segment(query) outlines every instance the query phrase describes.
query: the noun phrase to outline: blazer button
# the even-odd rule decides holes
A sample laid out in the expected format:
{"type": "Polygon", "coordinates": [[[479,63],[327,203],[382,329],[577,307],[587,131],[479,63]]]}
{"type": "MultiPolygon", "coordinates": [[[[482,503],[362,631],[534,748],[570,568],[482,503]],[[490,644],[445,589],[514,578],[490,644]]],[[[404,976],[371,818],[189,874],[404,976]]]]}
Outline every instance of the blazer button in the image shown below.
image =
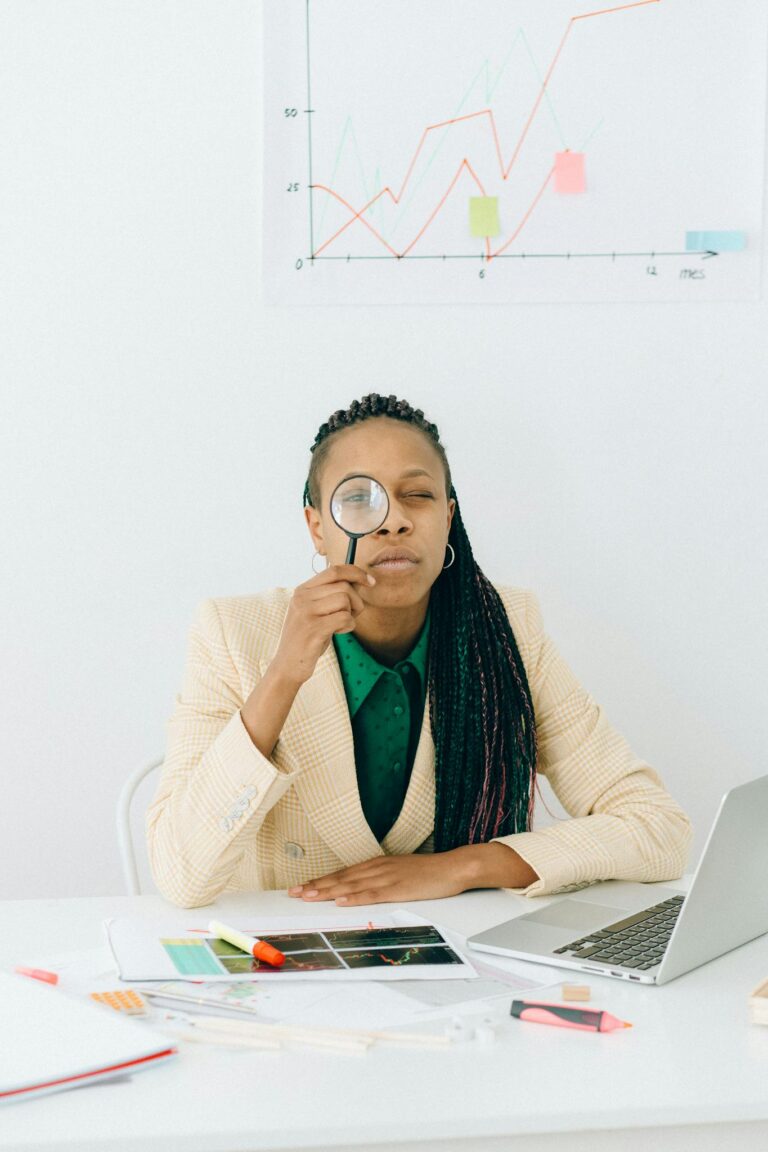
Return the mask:
{"type": "Polygon", "coordinates": [[[298,860],[303,858],[305,854],[303,848],[298,844],[291,842],[286,842],[284,846],[284,851],[287,857],[294,860],[298,860]]]}

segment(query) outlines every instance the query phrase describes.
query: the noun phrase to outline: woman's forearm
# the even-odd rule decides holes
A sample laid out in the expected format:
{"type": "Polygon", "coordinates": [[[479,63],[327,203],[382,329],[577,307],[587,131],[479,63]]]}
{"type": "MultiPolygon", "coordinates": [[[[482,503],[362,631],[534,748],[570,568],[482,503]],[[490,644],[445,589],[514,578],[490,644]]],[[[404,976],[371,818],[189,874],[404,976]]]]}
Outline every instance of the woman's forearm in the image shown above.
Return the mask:
{"type": "Polygon", "coordinates": [[[273,661],[242,707],[241,712],[242,721],[254,745],[266,758],[270,758],[301,684],[285,675],[277,664],[273,661]]]}
{"type": "Polygon", "coordinates": [[[526,887],[539,879],[538,875],[533,869],[520,855],[507,845],[496,842],[463,846],[454,851],[458,865],[464,872],[467,889],[493,887],[518,888],[526,887]]]}

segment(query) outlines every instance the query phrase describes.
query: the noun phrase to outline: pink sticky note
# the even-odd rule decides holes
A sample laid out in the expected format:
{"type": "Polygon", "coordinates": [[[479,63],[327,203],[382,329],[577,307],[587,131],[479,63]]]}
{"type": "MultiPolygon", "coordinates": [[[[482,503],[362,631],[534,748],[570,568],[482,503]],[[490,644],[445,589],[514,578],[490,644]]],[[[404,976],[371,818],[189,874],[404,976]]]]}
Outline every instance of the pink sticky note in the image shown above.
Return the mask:
{"type": "Polygon", "coordinates": [[[585,165],[585,154],[567,151],[555,153],[555,163],[554,176],[556,192],[564,194],[577,194],[586,192],[585,165]]]}

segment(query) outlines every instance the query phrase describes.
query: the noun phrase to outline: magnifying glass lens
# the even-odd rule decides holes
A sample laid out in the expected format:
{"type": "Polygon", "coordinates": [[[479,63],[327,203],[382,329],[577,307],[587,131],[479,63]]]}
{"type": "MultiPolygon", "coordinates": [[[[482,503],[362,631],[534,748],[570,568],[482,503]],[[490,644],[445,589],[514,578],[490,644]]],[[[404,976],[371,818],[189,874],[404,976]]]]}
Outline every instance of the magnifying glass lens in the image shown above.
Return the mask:
{"type": "Polygon", "coordinates": [[[385,489],[371,477],[359,475],[348,478],[340,483],[334,491],[331,500],[331,514],[337,525],[349,535],[355,537],[363,536],[375,531],[383,524],[388,512],[388,499],[385,489]]]}

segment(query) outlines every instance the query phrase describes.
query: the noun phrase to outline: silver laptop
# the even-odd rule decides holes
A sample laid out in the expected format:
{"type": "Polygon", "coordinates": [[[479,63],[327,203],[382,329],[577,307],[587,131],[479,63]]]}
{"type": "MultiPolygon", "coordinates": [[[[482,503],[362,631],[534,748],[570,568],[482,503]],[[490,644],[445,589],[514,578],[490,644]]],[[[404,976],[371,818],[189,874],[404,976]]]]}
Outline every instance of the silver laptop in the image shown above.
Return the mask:
{"type": "Polygon", "coordinates": [[[768,932],[768,775],[730,789],[723,797],[687,895],[669,888],[617,881],[601,882],[552,902],[540,910],[519,916],[467,939],[471,949],[649,984],[662,984],[768,932]]]}

